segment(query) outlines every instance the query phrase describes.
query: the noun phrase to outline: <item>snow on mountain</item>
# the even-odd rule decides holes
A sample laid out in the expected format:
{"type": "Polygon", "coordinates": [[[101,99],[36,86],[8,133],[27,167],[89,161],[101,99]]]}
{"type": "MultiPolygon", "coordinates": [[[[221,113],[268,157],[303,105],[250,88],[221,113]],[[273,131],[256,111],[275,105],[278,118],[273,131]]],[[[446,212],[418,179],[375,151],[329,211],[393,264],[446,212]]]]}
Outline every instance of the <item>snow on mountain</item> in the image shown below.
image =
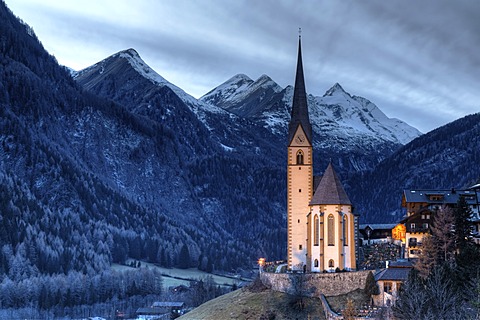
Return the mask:
{"type": "Polygon", "coordinates": [[[103,73],[105,70],[104,65],[110,60],[118,58],[122,58],[126,59],[131,66],[140,74],[144,77],[161,86],[166,86],[173,90],[181,99],[195,103],[196,99],[188,94],[184,91],[178,87],[174,85],[161,76],[143,61],[135,49],[130,48],[119,52],[93,65],[73,74],[75,79],[82,75],[90,73],[92,70],[96,70],[100,68],[99,73],[103,73]]]}
{"type": "Polygon", "coordinates": [[[269,77],[267,75],[263,75],[254,81],[245,75],[241,74],[238,74],[200,98],[199,100],[208,104],[217,106],[243,117],[250,117],[261,111],[254,107],[263,104],[273,95],[282,91],[282,88],[269,77]]]}
{"type": "MultiPolygon", "coordinates": [[[[374,104],[367,99],[349,94],[337,83],[321,97],[309,95],[309,101],[310,117],[314,131],[318,137],[333,136],[339,136],[350,139],[354,138],[361,139],[369,138],[374,141],[387,141],[400,144],[405,144],[422,134],[421,132],[402,121],[389,118],[374,104]]],[[[244,75],[236,75],[200,98],[200,100],[223,108],[238,115],[255,119],[274,132],[281,134],[285,132],[290,116],[291,102],[293,98],[293,87],[289,86],[283,89],[265,75],[254,81],[244,75]]],[[[331,143],[331,139],[325,139],[317,143],[324,144],[331,143]]]]}
{"type": "MultiPolygon", "coordinates": [[[[215,126],[214,113],[225,118],[233,118],[234,122],[241,122],[236,115],[212,104],[208,104],[198,100],[164,78],[144,62],[136,50],[132,49],[128,49],[119,52],[97,63],[78,72],[74,72],[73,76],[77,81],[81,79],[83,85],[87,90],[97,86],[100,82],[104,86],[103,80],[109,76],[116,77],[122,73],[131,72],[123,62],[127,61],[129,66],[139,75],[143,78],[148,80],[157,87],[165,87],[171,89],[180,100],[183,101],[196,116],[208,129],[212,130],[215,126]]],[[[132,83],[125,88],[128,91],[138,84],[132,80],[132,83]]],[[[115,85],[112,85],[111,91],[115,91],[115,85]]]]}
{"type": "Polygon", "coordinates": [[[388,118],[378,107],[367,99],[357,96],[352,96],[343,89],[340,84],[337,83],[325,93],[323,97],[314,97],[314,103],[315,107],[323,111],[325,116],[329,119],[333,119],[336,123],[348,133],[354,131],[367,134],[379,135],[383,138],[390,141],[405,144],[421,135],[421,132],[402,121],[395,119],[388,118]]]}

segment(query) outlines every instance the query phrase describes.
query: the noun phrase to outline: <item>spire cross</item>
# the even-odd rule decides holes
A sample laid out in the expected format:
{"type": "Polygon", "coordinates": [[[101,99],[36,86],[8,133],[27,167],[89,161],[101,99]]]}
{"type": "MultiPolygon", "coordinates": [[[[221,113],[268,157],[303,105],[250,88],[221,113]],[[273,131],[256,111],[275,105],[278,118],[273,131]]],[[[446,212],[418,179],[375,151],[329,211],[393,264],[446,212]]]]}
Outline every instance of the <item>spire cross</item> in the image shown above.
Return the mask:
{"type": "Polygon", "coordinates": [[[301,37],[301,35],[302,31],[300,26],[299,28],[299,32],[298,30],[299,36],[300,39],[301,37]]]}

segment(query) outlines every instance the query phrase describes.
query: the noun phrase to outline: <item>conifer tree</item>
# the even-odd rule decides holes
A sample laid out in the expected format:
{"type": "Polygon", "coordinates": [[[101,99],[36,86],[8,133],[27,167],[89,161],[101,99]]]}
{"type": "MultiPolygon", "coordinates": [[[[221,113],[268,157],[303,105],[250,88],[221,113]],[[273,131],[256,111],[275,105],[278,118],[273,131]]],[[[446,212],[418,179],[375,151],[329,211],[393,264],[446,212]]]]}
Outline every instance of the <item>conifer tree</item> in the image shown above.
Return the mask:
{"type": "Polygon", "coordinates": [[[378,295],[380,292],[377,284],[376,283],[374,276],[372,272],[369,272],[366,279],[366,282],[364,290],[365,294],[369,296],[369,298],[373,295],[378,295]]]}
{"type": "Polygon", "coordinates": [[[190,267],[190,255],[188,247],[184,244],[181,249],[180,251],[178,263],[178,267],[184,269],[186,269],[190,267]]]}
{"type": "Polygon", "coordinates": [[[464,197],[460,197],[454,210],[455,239],[456,248],[458,249],[460,253],[464,250],[471,241],[472,223],[471,221],[473,213],[466,201],[464,197]]]}

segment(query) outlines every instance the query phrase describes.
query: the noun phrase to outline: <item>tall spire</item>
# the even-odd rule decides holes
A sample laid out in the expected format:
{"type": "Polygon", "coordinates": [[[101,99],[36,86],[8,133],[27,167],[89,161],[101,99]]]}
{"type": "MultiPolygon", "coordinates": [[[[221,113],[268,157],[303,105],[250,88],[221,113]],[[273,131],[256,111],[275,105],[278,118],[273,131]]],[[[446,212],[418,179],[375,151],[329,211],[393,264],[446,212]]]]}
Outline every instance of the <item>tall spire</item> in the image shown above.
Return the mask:
{"type": "Polygon", "coordinates": [[[299,38],[298,51],[297,66],[295,83],[294,92],[291,115],[291,119],[289,124],[288,143],[290,144],[299,125],[301,125],[303,130],[304,131],[309,142],[312,143],[312,130],[311,125],[309,119],[308,111],[307,98],[304,79],[302,59],[301,48],[301,29],[299,29],[299,38]]]}

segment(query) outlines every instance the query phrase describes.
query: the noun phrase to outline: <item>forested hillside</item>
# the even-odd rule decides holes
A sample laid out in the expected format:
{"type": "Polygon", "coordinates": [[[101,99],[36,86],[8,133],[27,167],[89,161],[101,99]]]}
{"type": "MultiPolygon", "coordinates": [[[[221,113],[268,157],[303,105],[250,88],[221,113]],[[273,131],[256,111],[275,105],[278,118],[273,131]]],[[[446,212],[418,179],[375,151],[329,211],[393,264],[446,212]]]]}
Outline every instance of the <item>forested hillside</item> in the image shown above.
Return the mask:
{"type": "Polygon", "coordinates": [[[388,222],[395,222],[400,220],[402,216],[401,203],[403,189],[436,189],[467,188],[479,182],[480,178],[480,112],[460,119],[434,130],[414,140],[400,149],[377,166],[374,171],[361,174],[355,174],[348,181],[347,191],[357,207],[362,209],[361,214],[363,221],[388,222]]]}
{"type": "MultiPolygon", "coordinates": [[[[2,278],[18,281],[39,275],[55,275],[78,271],[88,274],[97,274],[108,268],[112,262],[123,262],[128,257],[156,262],[164,266],[181,265],[180,252],[184,246],[188,249],[188,266],[198,266],[203,269],[229,270],[249,267],[260,255],[281,258],[284,252],[284,218],[282,210],[284,199],[283,193],[277,192],[284,178],[283,168],[272,164],[270,156],[279,161],[273,149],[268,149],[267,136],[258,148],[246,153],[258,132],[247,132],[255,127],[228,131],[220,124],[232,116],[224,111],[215,120],[205,115],[206,123],[200,122],[169,87],[157,88],[152,92],[154,108],[147,108],[143,111],[129,109],[117,103],[96,96],[77,85],[66,69],[60,66],[43,48],[31,29],[16,18],[2,3],[0,7],[1,50],[0,55],[0,146],[1,204],[0,236],[2,278]],[[236,141],[235,149],[224,145],[221,141],[236,141]],[[272,190],[264,195],[259,188],[272,190]],[[214,138],[209,138],[212,131],[218,132],[214,138]],[[240,231],[237,226],[241,223],[246,228],[240,231]]],[[[240,118],[237,129],[244,124],[240,118]]]]}

